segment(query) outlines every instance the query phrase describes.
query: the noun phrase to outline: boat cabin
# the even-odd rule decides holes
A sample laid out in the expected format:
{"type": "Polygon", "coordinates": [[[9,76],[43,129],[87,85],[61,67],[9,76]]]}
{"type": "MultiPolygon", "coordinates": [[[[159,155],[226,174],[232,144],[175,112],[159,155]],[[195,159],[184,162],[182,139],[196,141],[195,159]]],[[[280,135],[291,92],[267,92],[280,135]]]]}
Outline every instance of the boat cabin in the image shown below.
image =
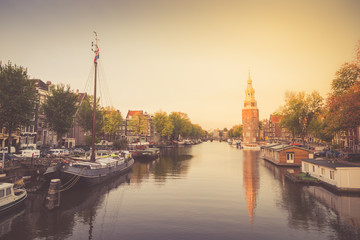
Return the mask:
{"type": "Polygon", "coordinates": [[[275,144],[274,144],[262,147],[263,157],[264,159],[269,161],[277,165],[284,166],[301,166],[301,160],[304,159],[310,158],[312,157],[312,153],[310,150],[300,147],[293,145],[275,144]]]}
{"type": "Polygon", "coordinates": [[[13,207],[21,202],[25,199],[27,195],[26,190],[22,189],[14,189],[14,184],[12,183],[0,183],[0,214],[13,207]]]}
{"type": "Polygon", "coordinates": [[[309,175],[318,179],[322,182],[336,190],[343,191],[348,191],[360,192],[360,164],[356,164],[348,162],[330,160],[326,159],[302,159],[302,172],[309,174],[309,175]]]}

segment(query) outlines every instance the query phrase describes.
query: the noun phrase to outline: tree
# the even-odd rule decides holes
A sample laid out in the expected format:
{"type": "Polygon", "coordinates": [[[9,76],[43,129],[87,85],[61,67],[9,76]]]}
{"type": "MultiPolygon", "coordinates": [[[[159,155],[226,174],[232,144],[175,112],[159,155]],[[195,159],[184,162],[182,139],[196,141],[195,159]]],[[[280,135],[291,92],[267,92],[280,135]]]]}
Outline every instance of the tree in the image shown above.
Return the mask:
{"type": "Polygon", "coordinates": [[[116,132],[118,131],[121,126],[123,119],[120,112],[112,107],[107,107],[102,109],[103,121],[103,130],[105,134],[109,135],[109,140],[111,141],[116,138],[115,137],[116,132]]]}
{"type": "Polygon", "coordinates": [[[35,86],[35,82],[29,80],[28,78],[26,69],[20,66],[12,65],[10,62],[6,65],[0,65],[0,128],[5,127],[9,135],[8,138],[8,151],[10,154],[12,138],[12,133],[20,129],[21,126],[25,126],[30,124],[35,112],[35,107],[37,96],[35,86]]]}
{"type": "Polygon", "coordinates": [[[349,138],[353,136],[356,131],[356,129],[360,124],[360,52],[360,40],[356,53],[356,59],[351,63],[346,63],[336,72],[335,77],[331,84],[332,92],[327,99],[326,107],[326,111],[324,111],[324,125],[327,132],[333,135],[341,132],[345,132],[349,138]]]}
{"type": "MultiPolygon", "coordinates": [[[[93,96],[91,96],[87,95],[82,101],[77,114],[77,123],[87,132],[92,132],[93,124],[93,96]]],[[[100,103],[100,99],[97,99],[96,108],[96,124],[95,128],[97,129],[98,133],[103,130],[103,113],[100,106],[99,101],[100,103]]]]}
{"type": "Polygon", "coordinates": [[[192,124],[192,130],[190,135],[192,136],[190,137],[196,138],[200,138],[205,136],[205,132],[201,127],[200,125],[196,124],[192,124]]]}
{"type": "Polygon", "coordinates": [[[173,140],[174,139],[179,139],[180,136],[185,137],[189,136],[191,132],[192,128],[192,126],[187,114],[180,112],[172,112],[169,116],[169,117],[171,120],[174,127],[172,135],[173,140]]]}
{"type": "Polygon", "coordinates": [[[154,116],[153,123],[155,127],[156,132],[160,134],[161,138],[171,136],[173,132],[174,127],[172,122],[166,112],[158,111],[160,112],[156,112],[154,116]]]}
{"type": "Polygon", "coordinates": [[[282,115],[284,116],[280,123],[281,126],[286,128],[292,132],[294,138],[298,134],[302,139],[303,143],[308,133],[309,127],[312,120],[318,116],[321,112],[323,99],[318,92],[315,91],[310,94],[305,94],[305,92],[294,93],[294,92],[286,92],[285,104],[282,115]]]}
{"type": "Polygon", "coordinates": [[[327,108],[328,110],[326,114],[326,123],[328,126],[328,131],[335,133],[342,131],[355,130],[360,124],[360,82],[357,82],[347,89],[340,95],[331,94],[327,100],[327,108]]]}
{"type": "Polygon", "coordinates": [[[76,112],[77,108],[77,102],[78,96],[71,91],[69,86],[66,87],[62,84],[61,84],[51,88],[51,95],[48,97],[46,102],[42,105],[42,109],[45,115],[46,121],[50,129],[56,132],[58,139],[59,144],[63,135],[73,126],[74,122],[74,116],[76,112]]]}
{"type": "Polygon", "coordinates": [[[334,133],[330,130],[329,129],[327,124],[328,124],[323,116],[324,115],[326,115],[325,110],[326,112],[326,108],[325,107],[322,111],[322,114],[311,120],[309,127],[309,131],[316,137],[323,141],[330,143],[334,136],[334,133]]]}
{"type": "Polygon", "coordinates": [[[340,95],[350,88],[354,83],[359,82],[360,74],[360,65],[354,62],[355,63],[347,63],[343,64],[341,68],[336,72],[335,77],[331,84],[332,90],[334,95],[340,95]]]}
{"type": "Polygon", "coordinates": [[[229,130],[228,134],[229,138],[241,138],[241,137],[243,134],[243,126],[241,125],[236,125],[234,126],[229,130]]]}

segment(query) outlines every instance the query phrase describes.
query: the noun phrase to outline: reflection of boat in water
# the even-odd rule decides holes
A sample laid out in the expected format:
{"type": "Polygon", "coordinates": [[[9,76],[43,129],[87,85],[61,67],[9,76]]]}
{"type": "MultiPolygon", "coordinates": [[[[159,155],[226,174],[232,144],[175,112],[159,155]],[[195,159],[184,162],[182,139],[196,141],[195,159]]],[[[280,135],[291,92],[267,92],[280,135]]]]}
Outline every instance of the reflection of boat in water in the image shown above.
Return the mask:
{"type": "Polygon", "coordinates": [[[12,230],[12,225],[14,220],[23,214],[24,214],[25,210],[22,210],[18,209],[18,212],[15,213],[11,215],[4,216],[0,218],[0,237],[8,233],[12,230]]]}
{"type": "Polygon", "coordinates": [[[148,148],[144,150],[141,150],[135,151],[135,154],[132,154],[134,159],[136,160],[143,161],[149,161],[154,160],[158,158],[159,158],[160,154],[160,149],[158,148],[148,148]]]}
{"type": "MultiPolygon", "coordinates": [[[[102,221],[96,218],[101,213],[106,212],[106,208],[111,206],[111,212],[115,214],[120,214],[122,205],[121,199],[126,193],[126,183],[130,183],[133,175],[132,171],[125,173],[95,185],[90,188],[86,188],[80,187],[73,191],[65,191],[61,193],[61,203],[60,207],[52,211],[42,211],[43,207],[39,206],[42,198],[43,200],[45,195],[37,195],[41,198],[32,198],[30,203],[31,211],[33,211],[31,220],[34,224],[31,229],[36,229],[36,236],[32,238],[41,239],[45,239],[51,236],[56,239],[64,239],[60,236],[73,236],[74,239],[98,239],[93,237],[92,238],[93,224],[96,220],[102,221]],[[78,221],[83,222],[85,227],[87,223],[89,227],[88,236],[74,237],[72,233],[76,233],[75,226],[78,221]],[[116,200],[114,202],[112,196],[116,196],[116,200]]],[[[12,240],[16,238],[8,238],[12,240]]]]}
{"type": "Polygon", "coordinates": [[[349,196],[337,195],[321,187],[315,186],[309,186],[303,188],[304,191],[317,199],[322,203],[337,213],[341,219],[349,225],[358,229],[360,229],[360,198],[357,196],[349,196]]]}
{"type": "Polygon", "coordinates": [[[133,175],[132,171],[127,173],[103,182],[91,188],[77,188],[76,191],[67,192],[63,192],[61,196],[61,205],[58,209],[64,214],[74,213],[81,210],[90,208],[94,206],[98,201],[100,201],[104,194],[118,187],[122,184],[126,183],[130,183],[130,181],[133,175]]]}
{"type": "Polygon", "coordinates": [[[10,183],[0,183],[0,214],[4,214],[23,203],[23,202],[27,196],[27,193],[25,189],[15,188],[14,189],[14,184],[10,183]]]}

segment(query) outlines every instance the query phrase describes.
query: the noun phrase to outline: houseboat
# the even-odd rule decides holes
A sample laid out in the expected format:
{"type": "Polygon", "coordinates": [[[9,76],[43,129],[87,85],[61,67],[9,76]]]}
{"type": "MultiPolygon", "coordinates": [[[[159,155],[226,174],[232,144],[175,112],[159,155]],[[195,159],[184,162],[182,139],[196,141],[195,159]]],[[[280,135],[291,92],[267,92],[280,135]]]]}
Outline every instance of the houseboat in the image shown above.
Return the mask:
{"type": "Polygon", "coordinates": [[[14,188],[14,184],[12,183],[0,183],[0,214],[3,214],[14,208],[18,206],[26,199],[27,195],[27,193],[25,189],[18,189],[14,188]]]}
{"type": "Polygon", "coordinates": [[[276,144],[272,144],[270,145],[264,146],[262,147],[263,157],[264,159],[273,163],[276,165],[283,166],[300,167],[301,165],[301,160],[303,159],[312,158],[313,156],[312,152],[310,150],[296,146],[292,145],[276,144]]]}
{"type": "Polygon", "coordinates": [[[302,172],[306,173],[315,178],[319,179],[325,186],[340,192],[355,192],[360,193],[360,164],[356,164],[348,162],[342,161],[337,161],[325,159],[302,159],[302,172]]]}

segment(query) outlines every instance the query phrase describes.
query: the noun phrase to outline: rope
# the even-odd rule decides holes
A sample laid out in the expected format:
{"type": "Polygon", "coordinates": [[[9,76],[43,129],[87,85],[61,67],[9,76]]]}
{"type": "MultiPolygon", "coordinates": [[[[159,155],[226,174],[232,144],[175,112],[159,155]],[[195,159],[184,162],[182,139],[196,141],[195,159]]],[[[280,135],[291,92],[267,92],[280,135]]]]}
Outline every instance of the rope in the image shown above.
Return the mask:
{"type": "Polygon", "coordinates": [[[76,179],[67,187],[63,189],[58,190],[58,192],[61,192],[66,191],[73,187],[77,182],[80,178],[80,175],[78,175],[76,179]]]}
{"type": "Polygon", "coordinates": [[[80,175],[74,175],[69,181],[62,185],[61,186],[62,189],[59,189],[57,192],[62,192],[70,189],[71,188],[77,183],[81,176],[80,176],[82,173],[86,168],[84,167],[79,174],[80,175]],[[66,187],[64,186],[69,185],[66,187]]]}

